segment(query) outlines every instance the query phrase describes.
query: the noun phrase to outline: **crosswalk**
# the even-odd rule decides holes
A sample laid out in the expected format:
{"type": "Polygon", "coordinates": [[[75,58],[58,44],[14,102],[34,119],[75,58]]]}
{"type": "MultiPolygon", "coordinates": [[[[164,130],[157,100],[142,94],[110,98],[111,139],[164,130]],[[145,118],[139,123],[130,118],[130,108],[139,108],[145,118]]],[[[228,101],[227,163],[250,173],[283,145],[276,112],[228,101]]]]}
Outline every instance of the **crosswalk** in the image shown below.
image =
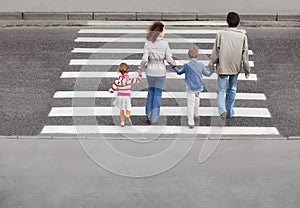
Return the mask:
{"type": "MultiPolygon", "coordinates": [[[[186,118],[187,112],[185,100],[186,96],[184,87],[178,90],[178,86],[183,86],[184,77],[170,71],[167,72],[166,86],[162,96],[161,116],[166,120],[165,125],[151,126],[145,124],[145,100],[147,96],[145,75],[143,72],[142,87],[135,87],[132,93],[132,114],[133,126],[120,127],[118,121],[119,109],[113,108],[111,104],[116,95],[107,92],[112,82],[118,75],[115,69],[122,61],[132,66],[132,76],[136,75],[135,69],[140,62],[143,51],[141,44],[145,42],[146,27],[152,23],[148,21],[88,21],[88,27],[78,30],[78,36],[74,41],[78,46],[71,51],[74,56],[69,62],[69,68],[61,74],[60,78],[68,87],[61,89],[54,94],[54,103],[48,115],[49,119],[48,124],[42,129],[41,134],[131,134],[139,135],[152,134],[173,135],[171,134],[204,135],[213,134],[220,131],[219,127],[214,125],[211,120],[218,117],[217,107],[212,105],[216,98],[216,90],[207,89],[200,94],[201,103],[199,108],[200,124],[193,130],[187,128],[186,118]],[[178,126],[178,119],[182,121],[178,126]],[[124,57],[119,59],[118,54],[124,57]],[[69,90],[72,85],[74,90],[69,90]]],[[[264,104],[267,98],[264,93],[251,91],[248,85],[255,86],[259,78],[253,73],[247,81],[242,72],[238,79],[240,88],[245,91],[237,92],[235,114],[227,126],[222,128],[222,135],[279,135],[278,130],[272,126],[270,119],[272,116],[264,104]],[[253,106],[248,106],[249,101],[253,106]]],[[[199,47],[200,60],[207,66],[208,58],[212,51],[215,34],[227,25],[222,21],[173,21],[171,22],[164,22],[167,27],[166,39],[170,44],[173,56],[177,59],[177,65],[182,65],[189,61],[187,56],[188,48],[193,44],[199,47]]],[[[216,85],[217,75],[213,73],[212,77],[204,77],[206,84],[212,86],[216,85]]],[[[252,57],[253,51],[249,50],[250,60],[250,67],[255,67],[252,57]]],[[[240,30],[245,33],[245,30],[240,30]]]]}
{"type": "MultiPolygon", "coordinates": [[[[93,72],[87,71],[89,72],[83,71],[85,72],[63,72],[61,76],[61,78],[107,78],[113,78],[117,77],[118,74],[115,72],[93,72]]],[[[106,65],[110,66],[106,61],[108,60],[105,60],[100,62],[95,61],[92,63],[87,61],[77,60],[78,62],[75,63],[75,60],[71,60],[70,65],[96,65],[94,64],[102,65],[106,65]]],[[[184,76],[177,75],[177,74],[172,72],[168,72],[166,75],[167,80],[168,79],[184,79],[184,76]]],[[[208,77],[202,77],[206,80],[217,80],[217,76],[218,75],[214,74],[212,76],[208,77]]],[[[240,73],[240,75],[237,80],[246,80],[244,73],[240,73]]],[[[251,76],[248,80],[253,81],[257,81],[257,77],[255,74],[251,76]]],[[[132,65],[136,65],[135,62],[131,62],[130,60],[126,60],[126,63],[128,63],[132,65]]],[[[112,62],[116,65],[119,65],[122,61],[123,60],[119,60],[115,62],[112,62]]],[[[143,73],[144,78],[145,77],[145,73],[143,73]]],[[[129,75],[133,74],[134,73],[129,73],[129,75]]],[[[138,61],[137,59],[136,62],[138,61]]]]}

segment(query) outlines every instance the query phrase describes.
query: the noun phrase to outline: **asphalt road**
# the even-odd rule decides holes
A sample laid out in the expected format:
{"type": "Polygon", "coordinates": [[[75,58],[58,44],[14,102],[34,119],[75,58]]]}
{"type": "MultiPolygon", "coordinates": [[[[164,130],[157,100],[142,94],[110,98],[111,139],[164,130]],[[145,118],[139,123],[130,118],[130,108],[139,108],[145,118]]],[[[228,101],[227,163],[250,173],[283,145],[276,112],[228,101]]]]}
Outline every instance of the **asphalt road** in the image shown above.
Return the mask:
{"type": "MultiPolygon", "coordinates": [[[[74,43],[74,39],[78,36],[77,31],[82,28],[70,27],[54,27],[48,28],[27,27],[5,28],[0,29],[1,40],[0,44],[1,66],[0,64],[1,75],[0,79],[1,87],[0,91],[1,101],[0,115],[1,115],[0,135],[39,135],[44,125],[72,125],[72,118],[47,118],[52,106],[71,106],[72,102],[67,99],[57,100],[53,99],[54,93],[59,90],[74,90],[74,80],[67,80],[59,78],[63,71],[79,71],[81,67],[68,65],[71,58],[88,58],[88,55],[71,54],[71,50],[76,47],[101,46],[100,44],[82,44],[74,43]]],[[[258,75],[258,81],[254,83],[250,81],[239,85],[239,91],[244,92],[251,92],[264,93],[268,100],[256,102],[252,101],[246,102],[237,101],[237,105],[245,107],[259,106],[269,108],[272,119],[248,118],[234,118],[229,125],[262,126],[275,126],[283,136],[300,136],[299,95],[299,53],[300,29],[294,28],[246,28],[248,36],[250,48],[255,54],[250,58],[255,61],[254,73],[258,75]]],[[[177,85],[166,82],[166,90],[181,91],[184,87],[183,82],[177,85]]],[[[108,79],[99,86],[99,90],[107,90],[113,79],[108,79]]],[[[112,118],[96,118],[103,124],[112,124],[112,118]]],[[[96,99],[96,105],[110,105],[111,99],[101,101],[96,99]]],[[[178,125],[177,118],[169,119],[167,125],[178,125]]],[[[211,120],[203,118],[200,125],[209,125],[211,120]]],[[[136,100],[134,105],[143,106],[143,102],[136,100]]],[[[144,44],[133,43],[135,47],[142,47],[144,44]]],[[[204,99],[201,106],[210,106],[204,99]]],[[[139,54],[129,58],[140,58],[139,54]]],[[[140,88],[146,88],[145,82],[140,88]]],[[[118,44],[119,48],[127,45],[118,44]]],[[[134,122],[140,123],[135,117],[134,122]]],[[[170,44],[171,48],[178,46],[170,44]]],[[[199,45],[200,49],[206,45],[199,45]]]]}

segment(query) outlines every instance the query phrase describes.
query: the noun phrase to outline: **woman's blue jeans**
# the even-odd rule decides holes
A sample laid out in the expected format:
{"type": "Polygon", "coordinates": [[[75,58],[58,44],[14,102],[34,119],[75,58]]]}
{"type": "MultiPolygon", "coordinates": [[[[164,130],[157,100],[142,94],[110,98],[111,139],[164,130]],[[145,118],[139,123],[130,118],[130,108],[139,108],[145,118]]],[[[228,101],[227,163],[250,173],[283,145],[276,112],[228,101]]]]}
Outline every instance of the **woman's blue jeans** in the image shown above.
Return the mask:
{"type": "Polygon", "coordinates": [[[221,114],[225,112],[227,112],[229,117],[233,116],[234,112],[233,110],[236,94],[237,86],[237,82],[238,74],[234,75],[219,75],[218,78],[218,89],[217,96],[218,110],[219,114],[221,114]],[[229,82],[228,87],[226,90],[227,85],[226,85],[228,77],[229,77],[229,82]],[[225,95],[225,91],[226,93],[226,98],[225,95]]]}
{"type": "Polygon", "coordinates": [[[160,110],[161,100],[164,83],[166,79],[166,76],[158,77],[151,76],[147,76],[148,88],[148,92],[146,106],[146,115],[151,115],[151,122],[156,122],[159,118],[160,114],[160,110]]]}

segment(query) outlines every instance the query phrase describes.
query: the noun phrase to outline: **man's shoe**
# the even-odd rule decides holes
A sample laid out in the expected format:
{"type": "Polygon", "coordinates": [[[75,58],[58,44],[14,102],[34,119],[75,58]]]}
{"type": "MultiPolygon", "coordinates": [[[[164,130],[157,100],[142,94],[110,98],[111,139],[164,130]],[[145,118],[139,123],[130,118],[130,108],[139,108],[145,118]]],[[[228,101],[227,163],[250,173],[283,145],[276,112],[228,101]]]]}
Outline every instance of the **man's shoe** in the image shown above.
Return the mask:
{"type": "Polygon", "coordinates": [[[151,122],[151,125],[158,125],[159,124],[159,120],[158,120],[154,122],[151,122]]]}
{"type": "Polygon", "coordinates": [[[194,128],[194,125],[189,125],[189,128],[192,129],[194,128]]]}
{"type": "Polygon", "coordinates": [[[225,126],[226,122],[227,112],[225,112],[221,114],[219,118],[219,126],[225,126]]]}

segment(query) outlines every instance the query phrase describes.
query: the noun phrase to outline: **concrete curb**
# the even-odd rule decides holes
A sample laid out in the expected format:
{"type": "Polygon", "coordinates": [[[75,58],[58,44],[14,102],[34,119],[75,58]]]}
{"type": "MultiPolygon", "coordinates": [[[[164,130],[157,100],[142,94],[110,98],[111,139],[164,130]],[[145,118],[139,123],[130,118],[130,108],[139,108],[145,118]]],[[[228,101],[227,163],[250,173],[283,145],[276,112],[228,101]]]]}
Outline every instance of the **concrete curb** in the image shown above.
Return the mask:
{"type": "Polygon", "coordinates": [[[161,20],[164,21],[180,21],[178,20],[183,21],[196,21],[197,19],[197,13],[162,13],[162,17],[161,20]]]}
{"type": "Polygon", "coordinates": [[[92,13],[68,13],[67,16],[67,20],[93,20],[94,18],[94,14],[92,13]]]}
{"type": "Polygon", "coordinates": [[[162,15],[164,14],[160,13],[156,12],[158,13],[137,13],[137,19],[135,20],[140,21],[147,21],[160,20],[162,19],[162,15]]]}
{"type": "MultiPolygon", "coordinates": [[[[26,13],[22,13],[22,19],[25,20],[67,20],[68,14],[69,13],[47,13],[31,12],[24,12],[26,13]]],[[[1,18],[1,14],[0,16],[1,18]]]]}
{"type": "MultiPolygon", "coordinates": [[[[35,27],[62,27],[66,26],[70,27],[88,27],[87,22],[88,20],[76,20],[76,18],[79,18],[76,13],[73,17],[73,15],[69,15],[67,20],[0,20],[0,27],[4,28],[9,27],[24,27],[28,26],[35,27]]],[[[248,27],[275,27],[273,28],[279,27],[281,28],[300,27],[300,20],[299,22],[295,21],[248,21],[242,20],[241,23],[241,27],[245,28],[248,27]]],[[[207,26],[196,26],[183,24],[181,25],[179,24],[175,26],[178,27],[209,27],[207,26]]],[[[144,21],[148,20],[147,16],[144,16],[144,21]]],[[[212,27],[220,27],[218,26],[209,26],[212,27]]],[[[107,20],[103,20],[101,21],[105,21],[107,20]]]]}
{"type": "Polygon", "coordinates": [[[299,23],[300,19],[300,14],[278,14],[278,21],[298,21],[299,23]]]}
{"type": "Polygon", "coordinates": [[[23,13],[13,12],[3,12],[5,13],[0,13],[0,20],[22,20],[23,18],[23,13]]]}
{"type": "MultiPolygon", "coordinates": [[[[80,136],[72,135],[44,135],[28,136],[24,136],[18,135],[20,136],[0,136],[0,140],[3,139],[18,139],[24,140],[29,139],[33,140],[34,139],[58,140],[89,140],[100,139],[100,136],[84,136],[78,135],[80,136]]],[[[255,141],[260,140],[300,140],[299,136],[292,137],[278,136],[267,136],[264,135],[260,136],[224,136],[219,139],[223,141],[226,140],[247,140],[247,141],[251,140],[255,141]]],[[[126,137],[123,135],[118,136],[113,134],[110,134],[106,135],[100,135],[106,137],[102,139],[111,140],[126,140],[126,137]]],[[[157,138],[156,140],[174,140],[174,135],[161,135],[163,136],[157,138]]],[[[185,137],[184,136],[179,140],[186,140],[193,139],[195,138],[190,138],[190,134],[185,137]]],[[[206,140],[205,136],[200,135],[198,136],[197,136],[196,140],[206,140]]],[[[135,135],[137,141],[138,140],[145,140],[148,138],[145,138],[141,139],[140,136],[135,135]]],[[[210,140],[216,140],[212,135],[209,139],[210,140]]]]}
{"type": "MultiPolygon", "coordinates": [[[[147,13],[143,12],[122,12],[124,13],[116,12],[2,12],[0,15],[0,20],[113,20],[135,21],[146,20],[150,20],[175,21],[180,20],[182,21],[187,20],[191,21],[202,20],[225,20],[226,14],[216,14],[194,13],[189,13],[151,12],[147,13]]],[[[300,14],[245,14],[241,13],[240,15],[242,20],[267,21],[296,21],[300,22],[300,14]]]]}
{"type": "Polygon", "coordinates": [[[129,21],[133,21],[137,20],[137,13],[94,13],[94,20],[100,20],[115,21],[119,21],[124,20],[129,21]]]}

